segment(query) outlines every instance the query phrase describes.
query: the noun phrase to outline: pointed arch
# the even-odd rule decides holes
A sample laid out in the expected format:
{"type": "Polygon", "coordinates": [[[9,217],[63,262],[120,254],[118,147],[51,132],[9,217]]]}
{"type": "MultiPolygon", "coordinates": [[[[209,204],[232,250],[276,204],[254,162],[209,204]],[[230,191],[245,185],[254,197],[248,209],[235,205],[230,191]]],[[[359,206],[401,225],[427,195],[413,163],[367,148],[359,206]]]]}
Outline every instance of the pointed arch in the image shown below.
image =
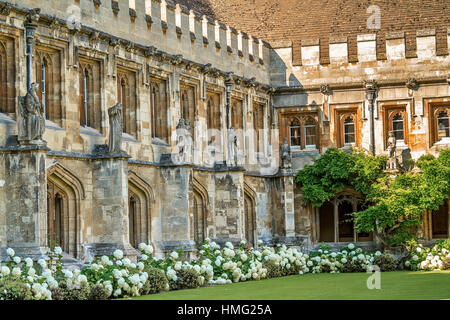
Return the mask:
{"type": "Polygon", "coordinates": [[[142,242],[147,243],[151,243],[151,217],[152,207],[155,201],[153,190],[149,183],[145,179],[135,172],[129,169],[128,176],[128,203],[129,207],[128,214],[130,243],[135,246],[142,242]]]}
{"type": "Polygon", "coordinates": [[[199,180],[194,177],[193,180],[193,218],[191,222],[192,237],[194,241],[198,244],[203,243],[207,235],[207,224],[208,218],[209,198],[207,190],[199,180]]]}
{"type": "MultiPolygon", "coordinates": [[[[80,256],[81,220],[81,200],[85,198],[85,189],[79,178],[72,172],[60,163],[55,161],[47,167],[47,195],[48,211],[47,220],[50,225],[53,218],[57,217],[55,210],[58,214],[59,231],[61,239],[61,243],[64,251],[76,257],[80,256]]],[[[49,239],[53,236],[49,233],[49,239]]]]}
{"type": "Polygon", "coordinates": [[[1,106],[0,112],[6,113],[10,113],[12,111],[8,109],[7,101],[7,51],[5,45],[2,40],[1,42],[0,40],[0,96],[1,106]]]}
{"type": "Polygon", "coordinates": [[[257,230],[256,211],[257,197],[256,193],[252,187],[248,183],[244,182],[244,232],[245,238],[248,245],[253,247],[257,247],[257,230]]]}

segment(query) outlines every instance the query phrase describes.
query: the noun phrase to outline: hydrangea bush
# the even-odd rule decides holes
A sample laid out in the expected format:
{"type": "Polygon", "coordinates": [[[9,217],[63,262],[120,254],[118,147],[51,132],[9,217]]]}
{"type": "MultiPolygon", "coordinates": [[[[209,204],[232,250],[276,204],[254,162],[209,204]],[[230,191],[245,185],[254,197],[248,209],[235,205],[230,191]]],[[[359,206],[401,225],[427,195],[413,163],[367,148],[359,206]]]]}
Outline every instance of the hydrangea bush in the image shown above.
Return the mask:
{"type": "Polygon", "coordinates": [[[429,271],[434,270],[442,270],[446,269],[445,263],[450,257],[450,238],[445,240],[438,240],[433,247],[429,248],[417,243],[416,241],[412,241],[409,243],[410,247],[410,251],[409,258],[405,263],[405,267],[414,270],[425,270],[429,271]]]}
{"type": "MultiPolygon", "coordinates": [[[[187,260],[182,250],[170,252],[162,259],[156,259],[153,255],[153,246],[143,243],[139,245],[140,254],[135,263],[125,256],[121,250],[117,250],[110,256],[101,256],[80,269],[69,270],[63,267],[61,248],[56,247],[48,255],[50,259],[46,260],[41,259],[36,262],[29,258],[23,260],[15,254],[14,249],[8,249],[9,260],[0,264],[0,300],[12,299],[19,300],[31,299],[36,300],[91,300],[137,296],[169,290],[192,288],[207,285],[217,285],[298,274],[320,273],[364,272],[372,265],[379,264],[382,271],[392,271],[399,265],[393,257],[379,252],[366,252],[352,244],[338,251],[331,251],[328,245],[323,245],[317,250],[306,254],[282,244],[273,247],[265,246],[260,240],[258,249],[246,248],[243,241],[237,249],[228,241],[223,248],[208,239],[199,248],[198,259],[187,260]]],[[[442,268],[444,258],[449,257],[450,240],[440,242],[430,249],[419,245],[411,245],[411,258],[404,264],[414,270],[434,270],[442,268]]]]}

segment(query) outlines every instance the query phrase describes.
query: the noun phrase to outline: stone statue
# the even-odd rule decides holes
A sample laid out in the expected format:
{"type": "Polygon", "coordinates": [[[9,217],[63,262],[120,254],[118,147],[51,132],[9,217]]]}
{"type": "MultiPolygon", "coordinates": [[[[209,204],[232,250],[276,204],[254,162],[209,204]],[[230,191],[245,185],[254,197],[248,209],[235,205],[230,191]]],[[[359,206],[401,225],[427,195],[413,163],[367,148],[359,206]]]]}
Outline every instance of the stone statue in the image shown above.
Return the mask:
{"type": "Polygon", "coordinates": [[[191,132],[191,128],[189,119],[185,119],[181,118],[176,128],[177,134],[178,157],[178,161],[181,163],[186,162],[190,162],[191,160],[192,141],[191,132]]]}
{"type": "Polygon", "coordinates": [[[228,133],[229,131],[228,138],[229,136],[228,143],[229,149],[228,147],[229,154],[228,158],[231,166],[237,166],[238,164],[238,138],[233,128],[228,129],[228,133]]]}
{"type": "Polygon", "coordinates": [[[281,168],[283,169],[287,169],[291,168],[291,152],[290,147],[288,143],[288,139],[286,138],[284,138],[283,143],[281,146],[281,168]]]}
{"type": "Polygon", "coordinates": [[[397,164],[396,145],[396,139],[393,132],[391,131],[390,130],[387,145],[388,156],[389,156],[387,164],[387,169],[392,170],[397,170],[397,164]]]}
{"type": "Polygon", "coordinates": [[[233,143],[234,157],[234,162],[235,166],[238,166],[238,139],[236,135],[235,135],[233,139],[233,143]]]}
{"type": "Polygon", "coordinates": [[[108,110],[110,128],[109,139],[109,150],[108,148],[109,153],[121,153],[122,131],[123,133],[122,123],[123,119],[122,114],[122,103],[118,103],[110,108],[108,110]]]}
{"type": "Polygon", "coordinates": [[[46,144],[42,139],[45,129],[45,122],[43,106],[40,102],[36,92],[39,88],[39,84],[33,82],[25,97],[19,97],[18,129],[18,139],[21,144],[46,144]]]}

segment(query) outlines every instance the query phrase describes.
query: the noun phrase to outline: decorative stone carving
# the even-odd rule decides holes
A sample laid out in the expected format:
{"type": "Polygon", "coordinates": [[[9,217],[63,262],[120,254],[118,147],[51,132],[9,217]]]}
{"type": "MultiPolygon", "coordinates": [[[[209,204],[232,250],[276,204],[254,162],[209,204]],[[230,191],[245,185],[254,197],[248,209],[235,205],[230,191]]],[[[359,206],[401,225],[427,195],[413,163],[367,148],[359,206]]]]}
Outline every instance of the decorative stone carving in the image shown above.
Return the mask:
{"type": "Polygon", "coordinates": [[[408,94],[409,96],[413,96],[413,91],[415,91],[417,90],[419,86],[418,82],[415,78],[411,78],[406,82],[406,86],[408,89],[408,94]]]}
{"type": "Polygon", "coordinates": [[[27,22],[31,23],[35,23],[39,21],[41,9],[39,8],[35,8],[30,10],[29,11],[26,17],[27,22]]]}
{"type": "Polygon", "coordinates": [[[177,136],[178,157],[177,162],[180,163],[184,163],[191,162],[192,140],[191,132],[191,128],[189,119],[185,119],[181,118],[176,128],[177,136]]]}
{"type": "Polygon", "coordinates": [[[204,74],[209,74],[207,73],[211,72],[212,68],[212,65],[209,63],[207,64],[206,64],[202,67],[201,72],[204,74]]]}
{"type": "Polygon", "coordinates": [[[93,42],[99,39],[99,32],[97,31],[92,31],[90,35],[89,36],[89,41],[92,42],[93,42]]]}
{"type": "Polygon", "coordinates": [[[285,137],[281,146],[281,168],[284,169],[290,169],[292,164],[291,153],[290,147],[288,143],[288,139],[286,138],[285,137]]]}
{"type": "Polygon", "coordinates": [[[321,85],[320,88],[320,92],[324,95],[331,95],[332,92],[330,87],[327,83],[326,85],[321,85]]]}
{"type": "Polygon", "coordinates": [[[11,12],[12,6],[12,4],[10,3],[5,3],[1,5],[0,12],[1,15],[9,16],[11,12]]]}
{"type": "Polygon", "coordinates": [[[45,129],[45,123],[43,107],[38,97],[36,92],[39,88],[39,84],[33,82],[30,89],[25,96],[19,98],[18,128],[18,141],[22,144],[46,144],[42,139],[45,129]]]}
{"type": "Polygon", "coordinates": [[[256,83],[256,78],[254,77],[250,78],[252,79],[247,79],[246,82],[245,86],[249,88],[250,87],[252,87],[257,88],[258,86],[257,81],[256,83]]]}
{"type": "Polygon", "coordinates": [[[122,131],[123,131],[122,124],[122,103],[118,103],[110,108],[108,110],[110,129],[109,138],[109,144],[108,149],[109,153],[121,153],[122,131]]]}
{"type": "Polygon", "coordinates": [[[144,54],[147,57],[154,56],[156,54],[157,50],[157,48],[153,46],[149,46],[145,49],[144,54]]]}
{"type": "Polygon", "coordinates": [[[417,80],[414,78],[410,78],[406,83],[406,87],[411,90],[415,90],[417,89],[419,85],[417,80]]]}
{"type": "Polygon", "coordinates": [[[180,54],[176,54],[178,55],[174,55],[171,62],[174,65],[180,65],[183,61],[183,56],[180,54]]]}
{"type": "Polygon", "coordinates": [[[388,157],[387,168],[389,170],[397,170],[398,166],[397,164],[396,145],[396,139],[393,132],[391,132],[393,131],[389,132],[389,136],[387,144],[387,148],[389,159],[388,157]]]}

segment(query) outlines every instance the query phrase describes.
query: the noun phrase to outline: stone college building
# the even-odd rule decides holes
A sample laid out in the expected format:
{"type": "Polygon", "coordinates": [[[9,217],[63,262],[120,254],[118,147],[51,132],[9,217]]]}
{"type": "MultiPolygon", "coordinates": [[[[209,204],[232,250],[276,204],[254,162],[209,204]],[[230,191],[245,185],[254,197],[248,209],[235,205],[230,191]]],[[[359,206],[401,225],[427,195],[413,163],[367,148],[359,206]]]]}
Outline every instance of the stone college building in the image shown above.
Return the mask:
{"type": "MultiPolygon", "coordinates": [[[[420,1],[224,0],[163,0],[0,0],[0,257],[11,246],[20,255],[41,257],[48,246],[61,245],[68,259],[87,260],[120,248],[133,257],[140,242],[151,243],[158,254],[181,247],[192,254],[206,237],[221,243],[245,241],[255,247],[259,239],[268,244],[281,242],[308,250],[325,241],[335,246],[357,241],[360,246],[377,246],[372,233],[357,233],[346,215],[361,208],[364,199],[349,188],[318,209],[303,199],[294,174],[330,147],[349,149],[356,146],[376,155],[387,154],[390,135],[396,139],[397,154],[408,153],[415,159],[427,153],[436,155],[440,149],[450,147],[450,4],[448,0],[420,1]]],[[[432,215],[428,212],[422,228],[425,239],[449,237],[449,202],[432,215]]]]}

